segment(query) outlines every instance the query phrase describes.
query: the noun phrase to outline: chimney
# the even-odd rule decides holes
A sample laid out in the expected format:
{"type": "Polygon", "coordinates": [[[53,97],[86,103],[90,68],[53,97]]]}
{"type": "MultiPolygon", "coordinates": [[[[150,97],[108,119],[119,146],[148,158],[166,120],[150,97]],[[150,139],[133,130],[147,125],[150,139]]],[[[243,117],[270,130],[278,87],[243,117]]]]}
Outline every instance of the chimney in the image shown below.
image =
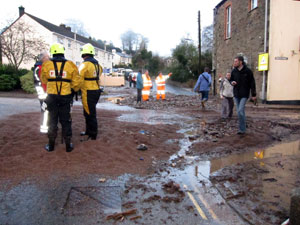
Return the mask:
{"type": "Polygon", "coordinates": [[[21,17],[25,12],[25,8],[22,6],[20,6],[19,9],[19,17],[21,17]]]}
{"type": "Polygon", "coordinates": [[[66,25],[66,29],[69,31],[71,31],[71,27],[67,26],[66,25]]]}
{"type": "Polygon", "coordinates": [[[58,26],[63,28],[66,29],[66,25],[64,24],[61,24],[58,26]]]}

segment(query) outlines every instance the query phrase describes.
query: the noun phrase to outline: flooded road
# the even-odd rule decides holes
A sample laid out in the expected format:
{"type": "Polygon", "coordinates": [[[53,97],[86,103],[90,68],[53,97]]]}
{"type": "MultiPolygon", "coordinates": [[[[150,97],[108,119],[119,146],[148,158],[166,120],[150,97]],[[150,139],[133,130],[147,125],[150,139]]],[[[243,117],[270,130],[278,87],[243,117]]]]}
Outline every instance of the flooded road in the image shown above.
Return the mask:
{"type": "Polygon", "coordinates": [[[34,112],[36,114],[11,117],[10,122],[15,122],[13,127],[2,121],[1,128],[6,130],[9,135],[2,134],[1,140],[0,163],[6,167],[0,169],[13,176],[0,180],[0,224],[133,224],[188,224],[213,225],[276,224],[288,215],[289,195],[291,189],[300,184],[299,177],[300,143],[298,138],[291,140],[283,138],[291,134],[297,135],[299,130],[298,124],[299,114],[293,112],[283,113],[252,110],[248,122],[250,135],[240,138],[235,133],[237,121],[235,117],[230,121],[220,121],[217,103],[215,99],[208,103],[209,110],[200,110],[200,104],[192,91],[167,85],[168,100],[161,103],[153,99],[143,108],[135,107],[135,89],[121,88],[119,93],[117,88],[107,95],[102,95],[98,105],[100,138],[95,142],[79,142],[79,132],[84,126],[81,102],[75,102],[72,114],[74,137],[76,149],[72,154],[65,154],[63,146],[58,143],[58,150],[51,155],[40,150],[46,140],[46,136],[32,140],[32,126],[39,126],[35,119],[40,113],[39,102],[35,99],[22,99],[0,98],[0,119],[4,119],[11,115],[34,112]],[[111,214],[131,211],[135,211],[131,216],[122,216],[116,220],[106,218],[111,214]],[[138,144],[147,144],[147,150],[141,151],[137,150],[138,144]],[[22,121],[34,121],[23,127],[22,121]],[[17,183],[12,183],[15,177],[22,177],[17,183]],[[126,99],[132,104],[122,105],[126,99]],[[164,107],[172,104],[172,108],[164,107]]]}

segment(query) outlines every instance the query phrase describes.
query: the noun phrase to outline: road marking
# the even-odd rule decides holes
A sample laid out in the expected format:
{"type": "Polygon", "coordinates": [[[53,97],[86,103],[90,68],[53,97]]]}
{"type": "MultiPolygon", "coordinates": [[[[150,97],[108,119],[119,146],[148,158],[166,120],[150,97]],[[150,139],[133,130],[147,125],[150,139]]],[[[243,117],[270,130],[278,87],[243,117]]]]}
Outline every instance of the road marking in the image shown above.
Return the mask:
{"type": "Polygon", "coordinates": [[[206,216],[197,202],[194,197],[190,192],[187,192],[188,195],[191,200],[195,206],[200,215],[204,220],[208,220],[206,216]]]}
{"type": "Polygon", "coordinates": [[[205,200],[203,197],[200,193],[198,189],[193,185],[194,186],[194,190],[198,193],[198,196],[200,200],[209,212],[214,220],[219,220],[218,218],[207,202],[205,200]]]}

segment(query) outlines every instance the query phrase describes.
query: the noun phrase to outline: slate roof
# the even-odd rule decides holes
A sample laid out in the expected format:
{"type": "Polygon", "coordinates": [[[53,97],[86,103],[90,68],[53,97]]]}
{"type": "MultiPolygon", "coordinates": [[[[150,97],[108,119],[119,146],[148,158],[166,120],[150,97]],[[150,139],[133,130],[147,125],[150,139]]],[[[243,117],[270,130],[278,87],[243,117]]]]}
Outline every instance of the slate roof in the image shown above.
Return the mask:
{"type": "MultiPolygon", "coordinates": [[[[25,14],[30,17],[37,22],[43,26],[47,29],[51,31],[67,37],[74,39],[75,33],[66,29],[66,28],[58,26],[41,19],[34,16],[30,14],[26,13],[25,14]]],[[[92,40],[83,36],[76,34],[76,40],[77,40],[84,43],[90,43],[95,47],[100,48],[98,49],[103,49],[98,42],[92,40]]]]}
{"type": "Polygon", "coordinates": [[[222,0],[222,1],[218,3],[215,7],[215,9],[217,9],[224,4],[227,0],[222,0]]]}
{"type": "Polygon", "coordinates": [[[131,58],[131,56],[123,53],[116,52],[116,54],[117,54],[122,57],[127,58],[131,58]]]}

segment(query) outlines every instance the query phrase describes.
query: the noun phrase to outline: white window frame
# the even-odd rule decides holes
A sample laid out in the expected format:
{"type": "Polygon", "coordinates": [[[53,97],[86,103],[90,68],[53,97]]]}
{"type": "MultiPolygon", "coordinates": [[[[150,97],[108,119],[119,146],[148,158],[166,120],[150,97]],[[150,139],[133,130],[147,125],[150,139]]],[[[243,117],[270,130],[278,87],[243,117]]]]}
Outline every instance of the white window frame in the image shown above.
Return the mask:
{"type": "Polygon", "coordinates": [[[250,0],[250,10],[252,10],[258,7],[258,0],[250,0]]]}
{"type": "Polygon", "coordinates": [[[225,20],[226,26],[226,31],[225,35],[226,39],[230,38],[231,36],[231,20],[232,12],[231,14],[232,10],[231,5],[229,5],[226,9],[226,22],[225,20]]]}
{"type": "Polygon", "coordinates": [[[62,37],[58,36],[57,38],[57,42],[63,45],[64,43],[64,39],[62,37]]]}

